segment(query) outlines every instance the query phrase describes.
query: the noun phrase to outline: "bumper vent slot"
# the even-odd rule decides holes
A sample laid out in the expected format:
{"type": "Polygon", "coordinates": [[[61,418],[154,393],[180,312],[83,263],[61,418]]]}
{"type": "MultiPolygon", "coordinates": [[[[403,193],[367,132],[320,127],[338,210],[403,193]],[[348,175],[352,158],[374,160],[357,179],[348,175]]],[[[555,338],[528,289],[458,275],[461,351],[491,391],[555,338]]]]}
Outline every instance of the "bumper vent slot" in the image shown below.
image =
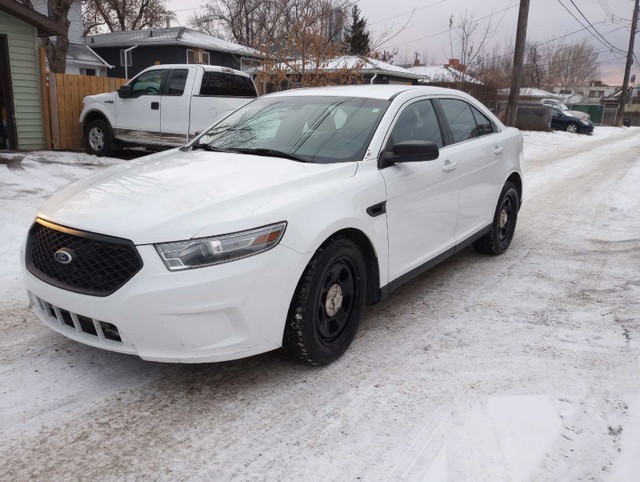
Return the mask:
{"type": "Polygon", "coordinates": [[[76,230],[57,225],[38,219],[29,231],[26,254],[26,266],[30,273],[49,284],[71,291],[96,296],[108,296],[117,290],[133,277],[142,267],[142,261],[134,244],[129,240],[76,230]]]}
{"type": "Polygon", "coordinates": [[[53,305],[39,298],[32,293],[30,295],[37,309],[45,315],[44,320],[49,324],[61,329],[68,334],[71,331],[78,335],[83,336],[89,335],[91,338],[95,337],[95,341],[106,343],[123,343],[119,330],[114,324],[97,320],[81,315],[73,313],[69,311],[53,305]]]}

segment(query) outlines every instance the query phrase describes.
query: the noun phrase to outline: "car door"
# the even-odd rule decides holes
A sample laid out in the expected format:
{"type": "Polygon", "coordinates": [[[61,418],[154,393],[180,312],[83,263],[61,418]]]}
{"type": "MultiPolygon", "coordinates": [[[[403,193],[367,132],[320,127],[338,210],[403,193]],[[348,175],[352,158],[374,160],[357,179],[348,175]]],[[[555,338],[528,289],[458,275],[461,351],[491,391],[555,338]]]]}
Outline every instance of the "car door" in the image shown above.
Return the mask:
{"type": "Polygon", "coordinates": [[[194,83],[196,72],[195,68],[182,68],[178,69],[172,69],[167,75],[165,83],[163,87],[160,118],[160,122],[162,142],[168,144],[185,144],[188,139],[188,133],[190,118],[190,107],[191,89],[194,83]]]}
{"type": "Polygon", "coordinates": [[[117,128],[115,129],[116,137],[127,141],[161,143],[161,93],[162,83],[167,73],[167,69],[153,69],[142,73],[130,82],[132,89],[132,98],[118,98],[116,105],[117,128]]]}
{"type": "Polygon", "coordinates": [[[462,99],[444,98],[438,100],[451,134],[451,144],[441,152],[455,167],[457,172],[456,183],[460,193],[456,231],[456,240],[459,244],[490,224],[493,217],[496,202],[503,183],[502,166],[504,146],[500,142],[501,137],[497,131],[497,127],[479,109],[462,99]]]}
{"type": "MultiPolygon", "coordinates": [[[[387,200],[386,205],[389,248],[389,280],[395,280],[415,269],[420,269],[425,263],[443,253],[449,254],[455,243],[455,228],[457,215],[458,193],[455,187],[455,172],[451,171],[444,156],[432,161],[399,163],[380,170],[387,188],[387,200]]],[[[444,147],[444,137],[432,102],[426,98],[406,104],[397,117],[385,146],[386,151],[392,150],[394,145],[401,142],[415,140],[434,142],[440,147],[444,147]]]]}
{"type": "Polygon", "coordinates": [[[551,128],[558,130],[565,130],[566,126],[566,121],[564,113],[560,109],[556,107],[552,107],[551,112],[551,128]]]}

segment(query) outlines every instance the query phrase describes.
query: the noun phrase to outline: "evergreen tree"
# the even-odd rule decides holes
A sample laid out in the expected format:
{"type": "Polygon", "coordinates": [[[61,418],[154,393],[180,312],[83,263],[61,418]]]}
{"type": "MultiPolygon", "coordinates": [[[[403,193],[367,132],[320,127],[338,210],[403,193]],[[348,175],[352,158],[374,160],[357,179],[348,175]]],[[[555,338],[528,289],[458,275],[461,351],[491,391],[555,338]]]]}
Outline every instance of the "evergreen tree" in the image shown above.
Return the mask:
{"type": "Polygon", "coordinates": [[[348,34],[345,37],[345,50],[348,55],[360,55],[365,56],[370,54],[370,45],[369,32],[366,28],[366,19],[361,16],[361,12],[357,5],[354,5],[351,13],[352,20],[351,27],[348,34]]]}

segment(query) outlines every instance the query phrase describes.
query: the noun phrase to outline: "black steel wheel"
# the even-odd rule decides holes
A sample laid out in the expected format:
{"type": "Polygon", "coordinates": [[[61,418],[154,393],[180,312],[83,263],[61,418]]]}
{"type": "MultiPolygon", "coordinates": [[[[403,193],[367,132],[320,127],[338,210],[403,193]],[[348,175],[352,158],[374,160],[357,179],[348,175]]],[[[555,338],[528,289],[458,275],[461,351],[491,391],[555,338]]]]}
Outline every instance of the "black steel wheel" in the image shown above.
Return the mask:
{"type": "Polygon", "coordinates": [[[484,236],[473,243],[474,248],[483,253],[497,255],[504,253],[509,247],[512,241],[515,231],[517,220],[520,201],[517,189],[513,183],[507,182],[504,186],[497,205],[490,231],[484,236]]]}
{"type": "Polygon", "coordinates": [[[344,353],[355,337],[365,303],[366,284],[364,259],[360,250],[356,243],[343,237],[334,237],[318,250],[308,265],[298,285],[290,307],[283,339],[283,349],[290,357],[315,365],[323,365],[332,362],[344,353]]]}

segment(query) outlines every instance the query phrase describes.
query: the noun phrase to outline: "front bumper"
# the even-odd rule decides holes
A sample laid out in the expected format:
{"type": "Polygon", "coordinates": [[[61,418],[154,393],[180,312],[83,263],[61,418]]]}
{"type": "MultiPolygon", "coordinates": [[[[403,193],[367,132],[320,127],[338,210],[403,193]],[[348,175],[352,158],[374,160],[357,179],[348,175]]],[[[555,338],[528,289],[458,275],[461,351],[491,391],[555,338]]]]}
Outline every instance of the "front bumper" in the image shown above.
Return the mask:
{"type": "Polygon", "coordinates": [[[214,266],[177,272],[168,272],[152,244],[137,247],[144,264],[142,269],[122,287],[109,296],[99,297],[71,292],[48,284],[32,275],[24,266],[24,244],[22,254],[23,274],[31,305],[40,319],[55,331],[82,343],[109,350],[136,355],[151,361],[191,363],[215,362],[241,358],[272,350],[281,346],[287,312],[298,281],[312,254],[301,254],[282,245],[264,253],[240,260],[214,266]],[[121,342],[107,332],[110,324],[117,328],[121,342]]]}

